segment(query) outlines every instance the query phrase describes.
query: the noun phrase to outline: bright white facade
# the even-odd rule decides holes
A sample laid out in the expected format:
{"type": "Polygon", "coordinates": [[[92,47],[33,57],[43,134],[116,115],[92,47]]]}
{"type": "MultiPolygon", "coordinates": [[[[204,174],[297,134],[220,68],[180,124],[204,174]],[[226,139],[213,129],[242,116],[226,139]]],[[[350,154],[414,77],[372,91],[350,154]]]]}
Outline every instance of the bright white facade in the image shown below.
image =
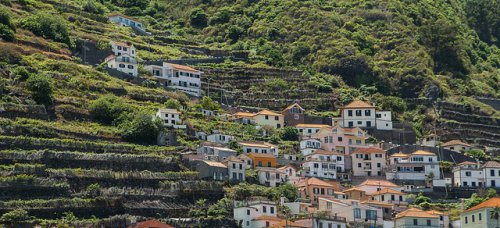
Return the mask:
{"type": "Polygon", "coordinates": [[[488,161],[482,166],[485,177],[484,178],[486,187],[493,187],[497,188],[500,187],[500,162],[492,161],[488,161]]]}
{"type": "Polygon", "coordinates": [[[174,109],[166,109],[160,108],[162,109],[158,109],[157,114],[156,112],[155,117],[161,119],[166,127],[181,128],[186,128],[186,126],[182,125],[182,121],[180,116],[181,114],[180,112],[174,109]]]}
{"type": "Polygon", "coordinates": [[[112,48],[112,52],[113,52],[115,56],[124,55],[128,55],[134,58],[136,58],[136,51],[135,47],[131,44],[126,43],[122,42],[111,41],[110,43],[112,48]]]}
{"type": "Polygon", "coordinates": [[[305,176],[310,177],[324,178],[331,179],[336,179],[340,177],[336,174],[339,172],[345,172],[345,155],[337,152],[326,151],[322,150],[318,150],[306,156],[305,160],[302,164],[303,172],[305,176]]]}
{"type": "Polygon", "coordinates": [[[367,226],[377,224],[383,224],[383,220],[382,216],[383,212],[380,207],[374,207],[363,203],[357,200],[345,200],[329,199],[321,197],[318,200],[318,211],[322,211],[327,212],[331,216],[338,216],[346,218],[347,222],[354,223],[360,223],[367,226]]]}
{"type": "Polygon", "coordinates": [[[106,65],[108,68],[115,69],[121,72],[134,76],[138,76],[138,65],[137,60],[133,57],[127,54],[123,54],[123,55],[116,56],[114,55],[108,56],[105,60],[106,65]]]}
{"type": "Polygon", "coordinates": [[[300,150],[302,155],[306,156],[321,148],[321,141],[318,139],[310,138],[308,139],[304,139],[300,141],[300,150]]]}
{"type": "Polygon", "coordinates": [[[277,217],[277,207],[275,202],[263,200],[253,200],[251,201],[234,201],[233,216],[234,220],[235,220],[239,223],[241,223],[243,228],[251,228],[256,227],[255,221],[252,220],[262,216],[266,216],[277,217]]]}
{"type": "Polygon", "coordinates": [[[190,67],[177,64],[163,62],[162,66],[154,65],[150,65],[143,67],[152,73],[154,77],[167,87],[175,89],[186,93],[193,96],[200,97],[202,96],[201,87],[201,78],[202,72],[190,67]]]}
{"type": "Polygon", "coordinates": [[[223,144],[228,144],[229,142],[234,140],[234,136],[218,133],[213,133],[215,134],[208,135],[206,136],[206,140],[210,142],[218,143],[223,144]]]}
{"type": "Polygon", "coordinates": [[[286,174],[288,178],[288,182],[294,184],[299,182],[301,177],[300,178],[300,174],[301,172],[296,168],[291,165],[287,165],[279,168],[277,169],[279,170],[286,174]]]}
{"type": "Polygon", "coordinates": [[[472,146],[459,140],[453,140],[446,142],[441,145],[442,148],[458,152],[463,152],[468,151],[472,149],[472,146]]]}
{"type": "Polygon", "coordinates": [[[345,106],[340,109],[341,117],[335,118],[333,120],[334,123],[339,123],[342,127],[346,127],[353,128],[351,127],[370,128],[375,128],[379,130],[392,130],[392,115],[390,111],[377,111],[375,106],[360,100],[356,100],[345,106]]]}
{"type": "Polygon", "coordinates": [[[470,162],[462,162],[453,168],[453,186],[458,187],[482,187],[484,182],[484,176],[483,170],[478,163],[470,162]]]}
{"type": "Polygon", "coordinates": [[[231,156],[223,162],[227,165],[228,169],[229,176],[229,180],[234,181],[240,182],[245,181],[245,175],[246,165],[245,161],[239,159],[233,156],[231,156]]]}
{"type": "Polygon", "coordinates": [[[432,180],[436,180],[440,179],[440,174],[439,163],[437,155],[433,153],[419,150],[407,155],[399,153],[394,155],[390,156],[389,161],[389,165],[388,170],[386,173],[386,178],[389,180],[418,180],[423,181],[427,180],[432,176],[432,180]]]}
{"type": "Polygon", "coordinates": [[[269,154],[273,154],[276,158],[278,155],[278,147],[270,143],[264,142],[238,142],[238,143],[243,150],[244,153],[254,153],[269,154]]]}

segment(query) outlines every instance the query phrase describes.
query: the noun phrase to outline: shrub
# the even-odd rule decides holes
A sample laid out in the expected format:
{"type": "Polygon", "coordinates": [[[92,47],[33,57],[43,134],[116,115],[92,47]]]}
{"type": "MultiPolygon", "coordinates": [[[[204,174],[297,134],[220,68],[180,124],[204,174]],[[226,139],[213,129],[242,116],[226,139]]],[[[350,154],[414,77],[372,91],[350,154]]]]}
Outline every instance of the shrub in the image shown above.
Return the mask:
{"type": "Polygon", "coordinates": [[[11,42],[15,40],[15,35],[14,31],[7,26],[8,25],[0,24],[0,39],[5,40],[3,41],[11,42]]]}
{"type": "Polygon", "coordinates": [[[200,8],[196,8],[192,10],[190,16],[190,22],[191,26],[199,28],[202,28],[207,26],[207,16],[203,9],[200,8]]]}
{"type": "Polygon", "coordinates": [[[202,108],[208,110],[214,110],[212,111],[218,110],[220,109],[220,105],[212,100],[210,97],[206,96],[205,95],[202,99],[201,104],[202,108]]]}
{"type": "Polygon", "coordinates": [[[40,36],[47,39],[52,39],[55,41],[64,43],[71,47],[70,37],[67,24],[65,19],[60,16],[49,14],[44,12],[40,12],[36,14],[26,18],[21,23],[24,28],[31,31],[36,35],[40,36]]]}
{"type": "Polygon", "coordinates": [[[170,98],[164,103],[166,104],[164,104],[166,108],[175,109],[179,109],[181,106],[180,102],[178,100],[171,98],[170,98]]]}
{"type": "Polygon", "coordinates": [[[13,69],[12,73],[16,80],[24,81],[28,79],[30,77],[30,73],[25,67],[21,67],[21,66],[13,69]]]}
{"type": "Polygon", "coordinates": [[[104,124],[117,124],[116,121],[123,115],[132,111],[131,106],[118,97],[110,94],[103,96],[98,99],[93,101],[90,106],[89,112],[92,118],[97,121],[104,124]]]}
{"type": "Polygon", "coordinates": [[[144,80],[141,84],[141,86],[148,88],[155,88],[157,83],[156,82],[156,81],[148,79],[146,80],[144,80]]]}
{"type": "Polygon", "coordinates": [[[106,11],[104,6],[98,3],[93,0],[87,0],[84,6],[83,5],[83,10],[90,13],[99,14],[104,14],[106,11]]]}
{"type": "Polygon", "coordinates": [[[42,74],[34,74],[30,76],[26,82],[27,89],[31,92],[33,100],[39,104],[49,105],[52,104],[53,100],[53,84],[52,80],[49,76],[42,74]]]}
{"type": "Polygon", "coordinates": [[[15,225],[26,221],[30,219],[28,212],[22,209],[15,209],[15,210],[8,212],[4,214],[0,217],[0,223],[10,224],[15,225]]]}
{"type": "Polygon", "coordinates": [[[157,136],[162,128],[162,123],[160,119],[153,119],[151,115],[147,113],[137,113],[132,121],[126,121],[121,124],[120,127],[121,132],[124,139],[130,142],[142,143],[151,144],[155,144],[157,140],[157,136]]]}
{"type": "Polygon", "coordinates": [[[282,140],[291,141],[297,141],[299,137],[298,130],[294,127],[285,127],[281,132],[281,138],[282,140]]]}
{"type": "Polygon", "coordinates": [[[13,22],[12,21],[11,16],[9,12],[8,8],[0,6],[0,24],[2,24],[8,26],[11,30],[15,30],[15,26],[13,22]]]}
{"type": "Polygon", "coordinates": [[[139,16],[143,15],[143,13],[141,9],[142,8],[136,7],[133,7],[125,9],[125,14],[131,16],[139,16]]]}

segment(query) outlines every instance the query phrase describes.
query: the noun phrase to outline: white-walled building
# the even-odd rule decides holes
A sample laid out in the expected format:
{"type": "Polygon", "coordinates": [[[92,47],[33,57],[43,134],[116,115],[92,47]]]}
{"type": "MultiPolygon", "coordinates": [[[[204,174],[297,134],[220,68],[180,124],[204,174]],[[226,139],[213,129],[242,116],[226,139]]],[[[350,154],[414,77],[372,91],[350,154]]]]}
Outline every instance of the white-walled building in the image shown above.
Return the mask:
{"type": "Polygon", "coordinates": [[[134,27],[141,30],[145,32],[145,29],[143,24],[136,19],[128,16],[117,13],[111,13],[108,17],[111,22],[116,23],[122,26],[129,27],[134,27]]]}
{"type": "Polygon", "coordinates": [[[239,146],[242,148],[244,153],[254,153],[269,154],[273,154],[276,158],[278,155],[278,147],[270,143],[264,142],[238,142],[239,146]]]}
{"type": "Polygon", "coordinates": [[[410,154],[406,154],[398,153],[394,154],[389,157],[389,164],[388,169],[386,173],[386,178],[389,180],[404,180],[425,181],[432,177],[432,180],[436,180],[441,179],[440,177],[441,173],[439,167],[439,163],[437,155],[431,152],[418,150],[410,154]]]}
{"type": "Polygon", "coordinates": [[[223,144],[227,144],[235,139],[234,136],[218,133],[212,133],[214,134],[207,135],[206,138],[207,141],[217,143],[223,144]]]}
{"type": "Polygon", "coordinates": [[[396,205],[409,205],[406,201],[406,193],[389,188],[385,188],[371,195],[372,199],[372,200],[380,202],[393,204],[396,205]]]}
{"type": "Polygon", "coordinates": [[[347,222],[363,227],[367,227],[372,226],[376,224],[383,224],[383,216],[382,218],[383,210],[379,207],[375,207],[364,203],[358,200],[341,200],[329,198],[319,197],[318,202],[318,211],[325,212],[331,216],[338,216],[346,218],[347,222]]]}
{"type": "Polygon", "coordinates": [[[320,129],[325,127],[329,127],[331,125],[317,124],[298,124],[294,127],[298,130],[300,136],[309,136],[319,132],[320,129]]]}
{"type": "Polygon", "coordinates": [[[233,216],[234,220],[241,224],[243,228],[250,228],[259,227],[258,224],[254,224],[256,219],[262,216],[268,216],[277,218],[277,206],[275,202],[266,200],[251,200],[249,201],[234,201],[233,216]]]}
{"type": "Polygon", "coordinates": [[[487,187],[493,187],[497,188],[500,187],[500,162],[494,161],[488,161],[482,166],[484,175],[485,185],[487,187]]]}
{"type": "Polygon", "coordinates": [[[453,168],[453,186],[458,187],[482,187],[484,182],[484,178],[485,176],[483,172],[483,168],[477,163],[471,162],[462,162],[453,168]]]}
{"type": "Polygon", "coordinates": [[[472,149],[472,146],[459,140],[453,140],[446,142],[441,145],[442,148],[458,152],[463,152],[468,151],[472,149]]]}
{"type": "Polygon", "coordinates": [[[432,147],[436,147],[438,142],[436,134],[431,134],[421,139],[418,143],[419,145],[424,146],[432,147]]]}
{"type": "Polygon", "coordinates": [[[245,171],[247,167],[245,166],[247,165],[245,161],[241,160],[234,156],[231,156],[221,163],[224,163],[228,168],[229,180],[239,182],[245,181],[245,171]]]}
{"type": "Polygon", "coordinates": [[[359,148],[354,151],[351,155],[352,159],[352,170],[354,176],[383,176],[383,171],[386,167],[386,152],[379,148],[372,147],[368,148],[359,148]]]}
{"type": "Polygon", "coordinates": [[[310,177],[314,177],[332,179],[337,179],[342,178],[337,175],[337,173],[345,172],[345,155],[337,152],[327,151],[319,149],[314,152],[306,156],[305,160],[302,164],[303,172],[305,176],[310,177]]]}
{"type": "Polygon", "coordinates": [[[283,171],[276,168],[270,167],[257,167],[256,169],[259,182],[262,185],[270,187],[276,187],[280,185],[284,184],[288,182],[288,178],[287,174],[283,171]]]}
{"type": "Polygon", "coordinates": [[[394,223],[394,227],[399,228],[419,228],[439,227],[439,215],[432,214],[417,208],[410,208],[400,213],[395,216],[394,223]]]}
{"type": "Polygon", "coordinates": [[[320,140],[319,139],[311,138],[307,138],[309,139],[304,139],[300,141],[299,145],[300,149],[302,155],[306,156],[321,148],[322,147],[321,144],[322,144],[320,140]]]}
{"type": "Polygon", "coordinates": [[[240,122],[246,124],[256,124],[260,126],[267,126],[278,129],[284,127],[284,115],[265,109],[263,109],[256,113],[244,112],[238,112],[233,114],[233,119],[238,122],[240,122]]]}
{"type": "Polygon", "coordinates": [[[339,124],[343,127],[347,127],[350,128],[354,127],[367,128],[375,128],[379,130],[392,130],[392,115],[390,111],[377,111],[375,106],[366,102],[358,100],[355,100],[349,104],[339,109],[341,116],[337,118],[333,118],[333,122],[339,124]]]}
{"type": "Polygon", "coordinates": [[[186,93],[193,96],[200,97],[202,96],[201,83],[201,76],[203,72],[187,66],[182,65],[163,62],[161,66],[155,65],[148,65],[143,68],[150,71],[157,80],[168,88],[172,88],[186,93]]]}
{"type": "Polygon", "coordinates": [[[114,41],[110,41],[111,47],[113,52],[115,56],[126,55],[130,56],[131,57],[136,58],[136,51],[135,47],[131,44],[127,43],[114,41]]]}
{"type": "Polygon", "coordinates": [[[203,143],[198,147],[197,152],[198,154],[202,154],[204,160],[216,161],[220,162],[232,156],[237,156],[237,152],[236,151],[229,148],[221,147],[222,146],[213,145],[209,143],[203,143]]]}
{"type": "Polygon", "coordinates": [[[178,112],[180,111],[174,109],[170,109],[160,108],[155,115],[155,117],[161,119],[166,127],[181,128],[187,128],[185,127],[187,126],[182,124],[181,116],[181,112],[178,112]]]}
{"type": "Polygon", "coordinates": [[[298,183],[300,180],[301,176],[301,171],[295,167],[289,164],[282,167],[278,168],[278,170],[283,172],[284,173],[288,176],[288,182],[294,184],[298,183]]]}
{"type": "Polygon", "coordinates": [[[365,192],[367,195],[371,195],[386,188],[401,192],[403,189],[402,187],[391,182],[386,180],[378,180],[368,179],[363,182],[357,186],[355,187],[358,189],[365,192]]]}
{"type": "Polygon", "coordinates": [[[105,63],[108,68],[114,69],[119,71],[133,76],[136,77],[138,76],[138,64],[137,60],[133,57],[127,54],[124,54],[119,56],[113,55],[108,56],[105,60],[105,63]]]}

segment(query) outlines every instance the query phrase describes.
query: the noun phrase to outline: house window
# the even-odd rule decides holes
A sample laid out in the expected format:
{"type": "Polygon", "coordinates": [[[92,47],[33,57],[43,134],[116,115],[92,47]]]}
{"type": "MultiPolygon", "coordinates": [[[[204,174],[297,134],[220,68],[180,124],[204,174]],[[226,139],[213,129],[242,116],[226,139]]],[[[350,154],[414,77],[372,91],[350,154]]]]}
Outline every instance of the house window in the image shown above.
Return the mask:
{"type": "Polygon", "coordinates": [[[269,167],[271,167],[271,162],[268,162],[267,165],[269,167]]]}
{"type": "Polygon", "coordinates": [[[263,213],[267,213],[267,207],[265,206],[263,206],[263,213]]]}
{"type": "Polygon", "coordinates": [[[250,215],[250,210],[247,209],[247,215],[250,215]]]}
{"type": "Polygon", "coordinates": [[[371,127],[371,121],[367,121],[366,124],[367,127],[371,127]]]}
{"type": "Polygon", "coordinates": [[[269,116],[267,115],[265,115],[265,119],[268,120],[269,118],[269,116]]]}
{"type": "Polygon", "coordinates": [[[418,220],[417,219],[413,219],[413,225],[416,226],[418,225],[418,220]]]}
{"type": "Polygon", "coordinates": [[[342,142],[343,140],[343,138],[342,137],[338,137],[338,142],[342,142]]]}
{"type": "Polygon", "coordinates": [[[472,222],[475,222],[475,215],[472,215],[472,219],[471,217],[472,222]]]}
{"type": "Polygon", "coordinates": [[[465,224],[468,224],[468,219],[466,215],[465,220],[465,224]]]}
{"type": "Polygon", "coordinates": [[[259,161],[258,164],[259,167],[262,167],[262,161],[259,161]]]}
{"type": "Polygon", "coordinates": [[[232,165],[233,169],[236,169],[236,164],[234,162],[232,165]]]}
{"type": "Polygon", "coordinates": [[[469,172],[465,172],[465,175],[470,177],[471,176],[471,172],[467,171],[469,172]]]}
{"type": "Polygon", "coordinates": [[[361,163],[358,163],[358,167],[361,168],[362,164],[361,166],[361,163]]]}
{"type": "Polygon", "coordinates": [[[365,116],[371,116],[371,110],[365,110],[365,116]]]}
{"type": "Polygon", "coordinates": [[[431,224],[431,220],[428,219],[427,222],[427,226],[429,226],[430,228],[431,224]]]}
{"type": "Polygon", "coordinates": [[[279,119],[279,117],[277,116],[275,116],[275,120],[278,121],[279,119]]]}
{"type": "Polygon", "coordinates": [[[267,220],[266,222],[266,227],[269,227],[270,225],[270,224],[267,220]]]}
{"type": "Polygon", "coordinates": [[[273,214],[274,214],[274,207],[270,207],[270,213],[273,214]]]}
{"type": "Polygon", "coordinates": [[[353,121],[349,121],[348,123],[348,127],[353,127],[353,121]]]}
{"type": "Polygon", "coordinates": [[[353,116],[353,114],[352,110],[348,110],[348,116],[351,116],[349,117],[353,116]]]}
{"type": "Polygon", "coordinates": [[[356,110],[356,116],[362,116],[362,110],[356,110]]]}
{"type": "Polygon", "coordinates": [[[361,218],[361,212],[360,208],[355,208],[354,211],[354,218],[359,218],[357,219],[361,218]]]}
{"type": "Polygon", "coordinates": [[[332,202],[327,202],[327,209],[332,209],[332,202]]]}
{"type": "Polygon", "coordinates": [[[478,215],[478,220],[481,221],[482,219],[482,214],[480,212],[478,215]]]}
{"type": "Polygon", "coordinates": [[[125,64],[119,64],[120,69],[121,68],[125,68],[125,64]]]}
{"type": "Polygon", "coordinates": [[[495,180],[491,180],[491,187],[496,187],[496,183],[495,180]]]}
{"type": "Polygon", "coordinates": [[[490,170],[490,176],[495,176],[495,170],[490,170]]]}
{"type": "Polygon", "coordinates": [[[381,163],[377,163],[377,167],[380,168],[381,167],[381,163]]]}
{"type": "Polygon", "coordinates": [[[373,210],[366,210],[366,218],[370,220],[377,220],[377,211],[373,210]]]}

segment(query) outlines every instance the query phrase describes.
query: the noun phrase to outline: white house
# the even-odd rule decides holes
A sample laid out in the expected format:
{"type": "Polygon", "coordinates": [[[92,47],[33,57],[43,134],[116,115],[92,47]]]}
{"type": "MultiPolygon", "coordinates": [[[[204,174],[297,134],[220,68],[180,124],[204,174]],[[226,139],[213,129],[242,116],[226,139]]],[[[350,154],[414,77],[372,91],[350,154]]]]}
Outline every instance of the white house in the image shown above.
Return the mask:
{"type": "Polygon", "coordinates": [[[270,167],[258,167],[256,168],[258,179],[260,184],[263,185],[270,187],[276,187],[283,184],[288,182],[288,177],[286,173],[276,168],[270,167]]]}
{"type": "Polygon", "coordinates": [[[201,76],[203,72],[187,66],[182,65],[163,62],[161,66],[157,65],[148,65],[143,68],[151,72],[158,81],[166,86],[186,93],[193,96],[200,97],[202,96],[201,85],[201,76]]]}
{"type": "Polygon", "coordinates": [[[305,160],[302,164],[303,171],[305,176],[332,179],[336,179],[341,178],[336,173],[345,172],[345,155],[337,152],[329,151],[319,149],[314,152],[306,156],[305,160]]]}
{"type": "Polygon", "coordinates": [[[128,27],[132,27],[136,28],[145,32],[145,29],[143,24],[136,19],[128,16],[117,13],[111,13],[108,17],[111,22],[116,23],[122,26],[128,27]]]}
{"type": "Polygon", "coordinates": [[[329,125],[319,124],[298,124],[294,127],[298,130],[300,136],[309,136],[318,132],[321,128],[325,127],[329,127],[329,125]]]}
{"type": "Polygon", "coordinates": [[[378,111],[375,106],[366,102],[358,100],[355,100],[349,104],[339,109],[341,116],[337,118],[333,118],[333,123],[337,123],[341,125],[339,126],[346,127],[375,128],[379,130],[392,130],[392,116],[390,111],[378,111]]]}
{"type": "Polygon", "coordinates": [[[252,200],[248,201],[234,201],[233,214],[233,219],[242,225],[241,227],[246,228],[252,228],[257,227],[257,224],[254,224],[256,219],[262,216],[268,216],[277,218],[277,206],[275,202],[266,200],[252,200]]]}
{"type": "Polygon", "coordinates": [[[354,176],[383,176],[383,171],[386,166],[386,152],[380,148],[372,147],[367,148],[359,148],[354,151],[351,155],[352,161],[352,170],[354,176]]]}
{"type": "Polygon", "coordinates": [[[439,227],[439,215],[432,214],[417,208],[410,208],[396,215],[394,219],[394,227],[402,227],[400,228],[409,227],[416,228],[420,227],[424,228],[425,227],[439,227]]]}
{"type": "Polygon", "coordinates": [[[203,143],[198,147],[197,152],[198,154],[202,154],[204,160],[217,161],[222,161],[232,156],[237,156],[237,152],[234,150],[228,148],[222,147],[208,143],[203,143]]]}
{"type": "Polygon", "coordinates": [[[432,147],[436,147],[437,145],[438,140],[437,139],[437,135],[435,134],[431,134],[427,136],[426,136],[419,141],[418,144],[424,146],[432,147]]]}
{"type": "Polygon", "coordinates": [[[181,114],[178,110],[172,109],[159,108],[157,112],[155,116],[155,117],[160,119],[164,122],[164,126],[168,127],[179,128],[186,128],[186,125],[182,125],[182,121],[180,116],[181,114]]]}
{"type": "Polygon", "coordinates": [[[393,204],[396,205],[409,205],[406,201],[406,193],[389,188],[385,188],[371,195],[372,199],[372,200],[380,202],[393,204]]]}
{"type": "Polygon", "coordinates": [[[314,152],[314,151],[322,148],[322,143],[319,139],[311,138],[307,138],[309,139],[304,139],[300,141],[300,150],[302,154],[303,155],[305,156],[310,154],[314,152]]]}
{"type": "Polygon", "coordinates": [[[432,180],[436,180],[441,179],[440,176],[441,175],[439,167],[439,163],[437,155],[433,153],[426,151],[418,150],[410,154],[397,153],[390,156],[389,161],[388,171],[386,173],[386,178],[389,180],[402,180],[425,181],[432,177],[432,180]]]}
{"type": "Polygon", "coordinates": [[[278,147],[270,143],[264,142],[238,142],[238,145],[242,148],[244,153],[256,153],[269,154],[273,154],[276,158],[278,155],[278,147]]]}
{"type": "Polygon", "coordinates": [[[391,182],[386,180],[378,180],[368,179],[363,182],[357,186],[355,187],[358,189],[365,192],[367,195],[371,195],[383,189],[388,188],[397,191],[402,191],[403,189],[402,187],[391,182]]]}
{"type": "Polygon", "coordinates": [[[124,73],[131,75],[135,77],[138,76],[138,64],[137,60],[133,57],[127,54],[123,54],[118,56],[114,55],[109,56],[105,59],[105,63],[108,68],[115,69],[124,73]]]}
{"type": "Polygon", "coordinates": [[[246,165],[245,161],[241,160],[234,156],[231,156],[221,163],[223,163],[228,167],[229,179],[229,180],[234,181],[240,182],[245,181],[245,172],[247,164],[246,165]]]}
{"type": "Polygon", "coordinates": [[[318,217],[313,217],[312,222],[312,227],[337,228],[347,228],[348,226],[348,222],[347,224],[346,218],[338,216],[320,216],[318,217]]]}
{"type": "Polygon", "coordinates": [[[337,216],[346,218],[347,222],[348,222],[354,225],[354,227],[370,227],[376,224],[383,224],[383,216],[382,218],[383,210],[379,207],[375,207],[364,203],[358,200],[341,200],[329,198],[319,197],[318,202],[318,211],[325,212],[331,216],[337,216]]]}
{"type": "Polygon", "coordinates": [[[462,228],[494,228],[499,227],[500,222],[500,218],[495,216],[491,216],[492,214],[496,216],[498,212],[493,212],[500,207],[500,197],[493,197],[473,207],[466,210],[461,213],[461,224],[460,222],[462,228]]]}
{"type": "Polygon", "coordinates": [[[135,47],[131,44],[127,43],[114,41],[110,41],[111,46],[112,48],[112,52],[113,52],[115,56],[125,55],[129,55],[131,57],[136,58],[136,51],[135,47]]]}
{"type": "Polygon", "coordinates": [[[484,175],[485,185],[487,187],[493,187],[497,188],[500,187],[500,162],[494,161],[488,161],[482,166],[484,175]]]}
{"type": "Polygon", "coordinates": [[[294,184],[298,183],[300,180],[300,170],[293,166],[289,164],[282,167],[278,168],[278,170],[283,172],[284,173],[288,176],[288,182],[294,184]]]}
{"type": "Polygon", "coordinates": [[[218,133],[212,133],[214,134],[207,135],[206,138],[207,141],[217,143],[223,144],[227,144],[235,139],[234,136],[218,133]]]}
{"type": "Polygon", "coordinates": [[[482,187],[484,182],[485,175],[484,174],[483,169],[478,163],[470,162],[462,162],[453,168],[453,186],[458,187],[482,187]]]}
{"type": "Polygon", "coordinates": [[[468,151],[472,149],[472,146],[459,140],[453,140],[446,142],[441,145],[442,148],[458,152],[463,152],[468,151]]]}

